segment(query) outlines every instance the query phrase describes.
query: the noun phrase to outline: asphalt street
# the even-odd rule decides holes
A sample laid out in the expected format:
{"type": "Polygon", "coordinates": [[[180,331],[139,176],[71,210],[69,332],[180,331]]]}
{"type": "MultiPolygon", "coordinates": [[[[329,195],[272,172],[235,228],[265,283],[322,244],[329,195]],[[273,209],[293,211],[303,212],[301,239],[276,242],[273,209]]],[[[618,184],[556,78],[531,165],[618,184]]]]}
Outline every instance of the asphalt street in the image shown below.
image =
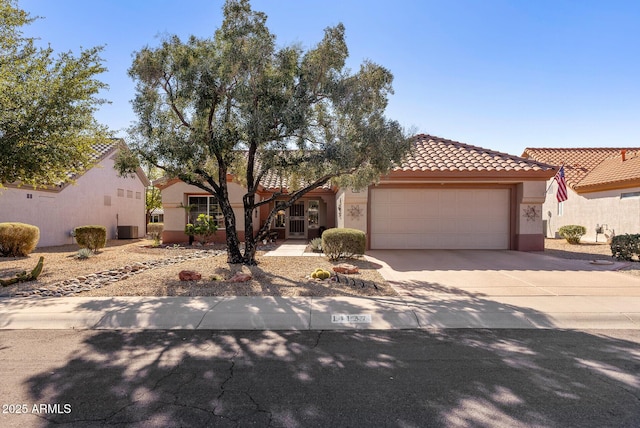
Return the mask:
{"type": "Polygon", "coordinates": [[[586,331],[552,330],[458,330],[338,331],[134,331],[12,330],[0,331],[0,427],[84,427],[113,426],[162,427],[198,426],[349,427],[531,427],[640,427],[640,330],[586,331]]]}

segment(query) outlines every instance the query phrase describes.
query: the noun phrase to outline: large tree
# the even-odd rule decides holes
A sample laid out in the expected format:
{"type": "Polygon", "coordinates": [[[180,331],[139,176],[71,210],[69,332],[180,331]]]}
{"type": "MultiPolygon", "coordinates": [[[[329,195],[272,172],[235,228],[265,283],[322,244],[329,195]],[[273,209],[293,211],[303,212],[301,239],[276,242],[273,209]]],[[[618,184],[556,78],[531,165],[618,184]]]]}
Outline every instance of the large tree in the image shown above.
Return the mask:
{"type": "Polygon", "coordinates": [[[83,172],[90,164],[93,144],[106,141],[108,134],[105,128],[96,123],[93,113],[104,101],[96,96],[106,85],[95,78],[105,70],[99,57],[100,47],[83,50],[75,57],[70,51],[54,57],[52,47],[38,48],[32,38],[24,37],[22,27],[36,19],[18,7],[16,0],[0,0],[0,185],[15,182],[37,185],[53,184],[67,179],[69,173],[83,172]]]}
{"type": "MultiPolygon", "coordinates": [[[[261,206],[285,197],[287,208],[305,194],[330,180],[362,188],[385,172],[406,153],[410,145],[399,124],[384,117],[388,94],[392,91],[392,74],[382,66],[366,61],[355,74],[344,68],[348,53],[342,24],[326,29],[323,40],[306,52],[298,46],[275,47],[275,39],[266,26],[266,14],[252,10],[248,0],[228,0],[224,6],[224,20],[213,38],[201,39],[192,36],[186,43],[174,35],[155,48],[147,47],[137,52],[129,74],[138,83],[133,104],[138,120],[132,131],[131,151],[165,171],[168,177],[176,177],[215,196],[223,214],[230,263],[255,264],[256,237],[267,231],[276,211],[274,203],[269,219],[256,230],[253,224],[253,212],[261,206]],[[245,235],[244,254],[240,249],[236,219],[228,196],[227,179],[228,173],[247,188],[243,198],[245,235]],[[268,172],[276,172],[288,181],[288,191],[265,200],[257,200],[256,195],[261,180],[268,172]]],[[[129,159],[120,159],[120,167],[123,172],[136,165],[129,159]]]]}

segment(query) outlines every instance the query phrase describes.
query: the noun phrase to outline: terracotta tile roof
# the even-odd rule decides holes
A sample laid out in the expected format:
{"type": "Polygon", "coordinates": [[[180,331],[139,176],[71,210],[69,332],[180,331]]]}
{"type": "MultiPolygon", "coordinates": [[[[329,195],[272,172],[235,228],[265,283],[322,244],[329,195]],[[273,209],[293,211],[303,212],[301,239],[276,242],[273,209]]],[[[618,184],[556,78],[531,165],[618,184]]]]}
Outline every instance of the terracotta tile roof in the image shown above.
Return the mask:
{"type": "MultiPolygon", "coordinates": [[[[282,177],[277,171],[271,170],[260,179],[260,185],[267,190],[272,191],[278,191],[281,189],[288,190],[290,185],[289,181],[286,177],[282,177]]],[[[320,187],[321,189],[326,190],[330,190],[332,186],[330,181],[320,187]]],[[[308,182],[304,182],[303,180],[302,187],[310,183],[308,182]]],[[[295,187],[301,187],[299,185],[295,187]]]]}
{"type": "MultiPolygon", "coordinates": [[[[119,139],[114,139],[107,143],[93,144],[91,146],[94,151],[90,156],[90,162],[93,164],[97,163],[106,157],[117,149],[122,142],[123,144],[123,140],[119,139]]],[[[67,173],[67,177],[70,179],[74,179],[78,177],[78,175],[70,173],[67,173]]],[[[60,183],[61,186],[65,183],[60,183]]]]}
{"type": "Polygon", "coordinates": [[[505,172],[534,171],[552,171],[554,167],[537,161],[462,143],[455,141],[428,135],[420,134],[416,138],[412,151],[402,162],[400,166],[395,167],[393,171],[412,171],[435,172],[464,171],[472,172],[497,171],[505,172]]]}
{"type": "Polygon", "coordinates": [[[595,186],[624,187],[634,187],[639,185],[640,179],[640,153],[637,151],[627,151],[625,155],[625,162],[620,154],[604,160],[598,165],[582,180],[575,186],[576,190],[586,190],[595,186]]]}
{"type": "Polygon", "coordinates": [[[627,183],[631,186],[631,182],[640,180],[640,148],[526,148],[523,156],[542,162],[558,166],[564,165],[567,184],[576,191],[619,183],[622,188],[627,183]],[[621,150],[626,150],[626,161],[622,161],[621,150]]]}

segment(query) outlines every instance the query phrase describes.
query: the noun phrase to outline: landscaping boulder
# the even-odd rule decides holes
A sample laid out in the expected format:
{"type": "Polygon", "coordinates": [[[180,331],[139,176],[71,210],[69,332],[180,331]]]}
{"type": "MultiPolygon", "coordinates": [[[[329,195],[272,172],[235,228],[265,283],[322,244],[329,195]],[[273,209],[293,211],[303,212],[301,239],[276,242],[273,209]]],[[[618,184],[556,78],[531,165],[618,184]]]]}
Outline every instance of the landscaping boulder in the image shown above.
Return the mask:
{"type": "Polygon", "coordinates": [[[350,274],[359,273],[359,271],[358,267],[350,264],[343,263],[333,267],[334,272],[339,273],[346,274],[350,274]]]}
{"type": "Polygon", "coordinates": [[[184,270],[179,272],[179,277],[180,281],[196,281],[201,279],[202,277],[200,273],[193,271],[188,270],[184,270]]]}
{"type": "Polygon", "coordinates": [[[246,282],[252,279],[252,275],[241,272],[238,272],[227,281],[232,282],[246,282]]]}

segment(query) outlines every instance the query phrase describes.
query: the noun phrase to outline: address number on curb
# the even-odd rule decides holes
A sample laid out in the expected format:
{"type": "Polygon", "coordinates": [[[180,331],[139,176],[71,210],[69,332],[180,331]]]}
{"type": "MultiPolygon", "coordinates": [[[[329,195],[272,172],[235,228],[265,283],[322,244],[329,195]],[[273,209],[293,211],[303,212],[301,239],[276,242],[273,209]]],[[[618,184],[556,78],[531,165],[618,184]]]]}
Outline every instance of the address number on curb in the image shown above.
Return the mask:
{"type": "Polygon", "coordinates": [[[331,314],[331,323],[371,323],[372,319],[371,314],[331,314]]]}

